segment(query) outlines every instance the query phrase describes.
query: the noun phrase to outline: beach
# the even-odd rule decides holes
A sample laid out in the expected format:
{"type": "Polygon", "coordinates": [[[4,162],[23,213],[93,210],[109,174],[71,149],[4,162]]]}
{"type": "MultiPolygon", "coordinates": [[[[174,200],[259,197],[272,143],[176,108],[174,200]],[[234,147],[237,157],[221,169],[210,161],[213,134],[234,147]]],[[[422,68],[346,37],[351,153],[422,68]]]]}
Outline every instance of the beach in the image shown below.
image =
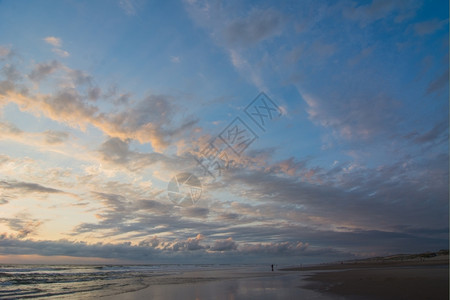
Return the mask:
{"type": "Polygon", "coordinates": [[[179,265],[175,264],[149,265],[3,265],[0,269],[0,299],[20,299],[24,298],[45,299],[96,299],[115,300],[126,299],[130,300],[145,299],[260,299],[310,299],[325,300],[348,299],[406,299],[410,300],[423,299],[448,299],[448,255],[425,259],[401,260],[397,259],[370,259],[362,261],[351,261],[305,266],[296,266],[271,270],[271,265],[179,265]]]}
{"type": "Polygon", "coordinates": [[[323,272],[317,273],[308,278],[310,288],[329,294],[342,296],[348,299],[406,299],[411,300],[430,299],[448,299],[449,295],[448,284],[448,268],[440,267],[407,267],[403,268],[393,267],[377,269],[376,268],[348,270],[333,272],[323,272]]]}
{"type": "Polygon", "coordinates": [[[215,270],[187,272],[152,279],[147,282],[148,287],[138,291],[109,296],[101,299],[114,300],[161,299],[194,299],[198,300],[203,299],[231,299],[235,300],[242,299],[256,299],[262,300],[277,299],[311,299],[324,300],[345,299],[331,295],[325,295],[318,291],[301,287],[302,279],[307,274],[302,272],[266,271],[259,271],[242,268],[231,268],[226,270],[215,270]]]}
{"type": "Polygon", "coordinates": [[[341,296],[347,299],[406,299],[410,300],[429,299],[449,299],[449,259],[447,255],[424,259],[416,259],[404,260],[399,258],[391,259],[372,259],[361,261],[314,266],[302,268],[289,268],[290,271],[316,271],[303,280],[308,282],[304,287],[329,295],[341,296]]]}
{"type": "Polygon", "coordinates": [[[247,268],[231,268],[219,270],[209,270],[187,271],[180,273],[149,278],[146,282],[147,287],[137,291],[106,296],[102,299],[113,300],[126,299],[130,300],[145,299],[281,299],[315,299],[320,300],[353,299],[406,299],[410,300],[427,299],[433,300],[448,299],[449,291],[448,255],[426,260],[414,260],[366,261],[339,263],[301,267],[294,267],[275,271],[247,268]]]}

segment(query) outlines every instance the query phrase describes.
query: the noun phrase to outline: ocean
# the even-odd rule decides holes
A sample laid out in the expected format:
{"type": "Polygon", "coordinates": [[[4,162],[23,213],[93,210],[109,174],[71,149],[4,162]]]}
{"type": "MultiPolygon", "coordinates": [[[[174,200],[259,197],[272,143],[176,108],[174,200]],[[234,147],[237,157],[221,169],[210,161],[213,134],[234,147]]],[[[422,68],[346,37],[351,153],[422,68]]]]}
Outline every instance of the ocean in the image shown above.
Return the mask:
{"type": "Polygon", "coordinates": [[[13,264],[9,265],[0,265],[0,299],[52,298],[61,299],[77,299],[94,298],[119,294],[126,292],[136,291],[147,287],[149,280],[159,276],[178,274],[188,271],[216,270],[230,268],[230,265],[182,265],[172,264],[150,265],[22,265],[13,264]]]}

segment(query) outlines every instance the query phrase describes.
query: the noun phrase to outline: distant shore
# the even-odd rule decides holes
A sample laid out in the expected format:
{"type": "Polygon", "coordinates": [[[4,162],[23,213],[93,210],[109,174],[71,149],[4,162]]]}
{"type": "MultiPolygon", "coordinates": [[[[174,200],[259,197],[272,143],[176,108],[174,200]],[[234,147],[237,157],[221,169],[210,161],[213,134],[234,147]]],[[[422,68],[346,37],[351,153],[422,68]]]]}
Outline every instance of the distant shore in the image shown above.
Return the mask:
{"type": "Polygon", "coordinates": [[[309,275],[304,279],[307,283],[304,287],[320,292],[326,295],[334,295],[352,299],[401,299],[416,300],[427,299],[432,300],[449,299],[449,254],[425,258],[404,259],[404,257],[371,259],[313,266],[286,268],[285,271],[318,271],[309,275]]]}

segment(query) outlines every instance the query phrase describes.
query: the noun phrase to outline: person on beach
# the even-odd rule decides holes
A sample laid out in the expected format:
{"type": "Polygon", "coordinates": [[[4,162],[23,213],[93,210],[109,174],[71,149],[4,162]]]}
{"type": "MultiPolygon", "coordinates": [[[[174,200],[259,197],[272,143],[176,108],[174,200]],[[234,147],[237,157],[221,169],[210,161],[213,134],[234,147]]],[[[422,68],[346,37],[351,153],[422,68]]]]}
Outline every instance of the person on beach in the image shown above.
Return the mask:
{"type": "Polygon", "coordinates": [[[271,267],[272,269],[272,273],[274,270],[274,265],[272,263],[271,267]]]}

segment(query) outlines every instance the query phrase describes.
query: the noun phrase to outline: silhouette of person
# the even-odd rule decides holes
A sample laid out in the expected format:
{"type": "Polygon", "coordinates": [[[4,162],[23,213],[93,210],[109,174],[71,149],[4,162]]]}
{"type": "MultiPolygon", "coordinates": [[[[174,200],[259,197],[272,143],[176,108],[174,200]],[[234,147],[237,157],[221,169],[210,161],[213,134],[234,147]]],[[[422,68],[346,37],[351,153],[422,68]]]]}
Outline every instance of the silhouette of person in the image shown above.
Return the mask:
{"type": "Polygon", "coordinates": [[[274,265],[273,264],[271,265],[272,271],[274,271],[274,265]]]}

